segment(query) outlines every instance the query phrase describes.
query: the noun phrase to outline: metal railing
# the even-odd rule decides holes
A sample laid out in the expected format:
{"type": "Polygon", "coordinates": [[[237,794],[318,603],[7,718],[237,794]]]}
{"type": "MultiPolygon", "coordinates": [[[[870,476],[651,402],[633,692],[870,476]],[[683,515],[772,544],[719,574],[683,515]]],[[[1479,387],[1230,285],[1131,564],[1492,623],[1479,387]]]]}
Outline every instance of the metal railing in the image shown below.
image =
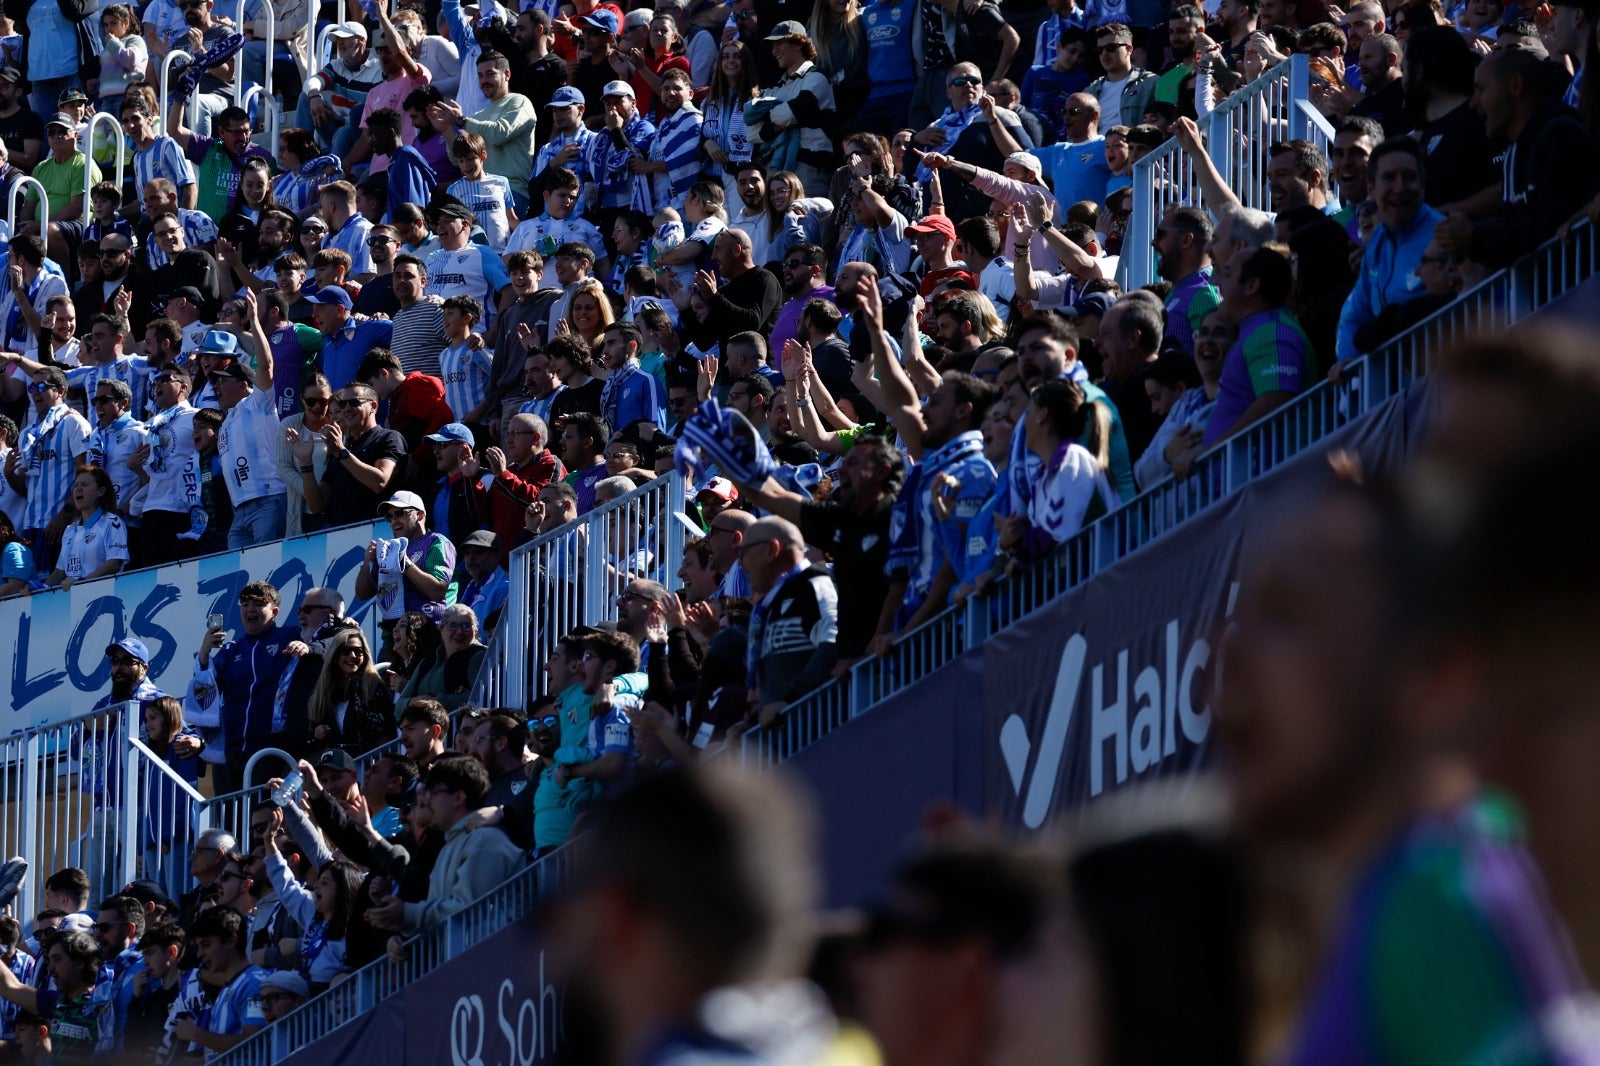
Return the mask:
{"type": "Polygon", "coordinates": [[[204,827],[196,816],[209,801],[161,757],[136,736],[129,739],[138,759],[146,832],[141,842],[140,874],[160,884],[168,897],[175,900],[189,887],[189,856],[195,834],[204,827]]]}
{"type": "Polygon", "coordinates": [[[1583,223],[1566,242],[1551,240],[1516,264],[1497,272],[1379,349],[1350,365],[1341,384],[1322,381],[1252,426],[1201,454],[1187,480],[1165,479],[1117,510],[1086,526],[1052,555],[997,585],[990,594],[947,609],[899,638],[887,654],[857,662],[846,679],[834,680],[790,706],[776,730],[747,732],[740,741],[740,760],[752,766],[771,766],[797,753],[849,720],[920,681],[1005,627],[1040,608],[1278,467],[1395,397],[1430,370],[1438,354],[1463,341],[1510,327],[1600,270],[1600,238],[1595,227],[1583,223]]]}
{"type": "MultiPolygon", "coordinates": [[[[111,125],[111,144],[115,153],[116,175],[116,187],[120,195],[124,185],[127,160],[125,151],[124,135],[119,117],[108,112],[103,111],[93,114],[88,120],[85,136],[86,144],[84,148],[88,161],[93,162],[96,130],[105,122],[111,125]]],[[[94,167],[85,166],[82,212],[82,223],[87,226],[92,218],[91,190],[94,184],[94,167]]]]}
{"type": "Polygon", "coordinates": [[[532,912],[539,901],[564,885],[571,868],[571,848],[563,848],[529,865],[461,911],[405,942],[403,963],[385,956],[375,960],[286,1016],[212,1060],[215,1066],[269,1066],[326,1036],[426,974],[532,912]]]}
{"type": "Polygon", "coordinates": [[[19,200],[29,186],[33,188],[41,214],[48,211],[48,200],[46,190],[38,180],[29,176],[20,176],[13,183],[8,193],[7,212],[7,222],[9,229],[9,236],[13,237],[17,234],[16,223],[16,213],[19,200]]]}
{"type": "MultiPolygon", "coordinates": [[[[169,119],[169,95],[171,83],[171,66],[176,58],[181,57],[192,64],[194,58],[189,52],[174,48],[170,49],[162,61],[159,91],[160,121],[162,125],[162,132],[170,136],[172,132],[167,126],[169,119]]],[[[191,93],[187,106],[187,123],[191,129],[199,121],[199,102],[197,93],[191,93]]]]}
{"type": "MultiPolygon", "coordinates": [[[[1201,122],[1209,159],[1245,207],[1267,209],[1269,202],[1266,180],[1269,147],[1276,141],[1307,137],[1326,151],[1332,138],[1331,127],[1309,107],[1309,69],[1307,57],[1296,53],[1229,97],[1201,122]]],[[[1156,280],[1152,240],[1161,218],[1172,207],[1202,205],[1201,189],[1193,162],[1173,137],[1133,165],[1132,205],[1119,267],[1125,290],[1140,287],[1156,280]]]]}
{"type": "Polygon", "coordinates": [[[615,600],[630,580],[645,578],[670,583],[683,551],[683,527],[672,516],[682,508],[684,493],[681,475],[674,471],[539,537],[510,554],[510,591],[496,636],[504,635],[506,653],[501,670],[492,676],[502,702],[527,704],[536,694],[548,651],[556,639],[576,627],[609,619],[615,616],[615,600]]]}

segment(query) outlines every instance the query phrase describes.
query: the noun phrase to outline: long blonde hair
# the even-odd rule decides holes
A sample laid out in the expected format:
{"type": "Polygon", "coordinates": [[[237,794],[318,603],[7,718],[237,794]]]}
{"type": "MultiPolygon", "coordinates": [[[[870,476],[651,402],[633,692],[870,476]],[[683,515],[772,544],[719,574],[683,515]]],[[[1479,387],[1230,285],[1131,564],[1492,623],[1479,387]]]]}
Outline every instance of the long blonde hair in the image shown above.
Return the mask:
{"type": "Polygon", "coordinates": [[[565,320],[573,335],[581,337],[593,347],[598,348],[599,338],[606,328],[615,321],[614,310],[601,282],[597,279],[590,277],[578,282],[569,301],[565,320]],[[580,330],[573,317],[573,307],[578,297],[585,294],[591,295],[597,303],[600,317],[600,324],[593,336],[585,336],[580,330]]]}
{"type": "Polygon", "coordinates": [[[340,653],[347,644],[358,642],[365,656],[361,671],[356,675],[355,682],[368,702],[378,698],[387,687],[372,661],[371,651],[361,630],[353,628],[340,631],[327,639],[323,666],[309,704],[308,713],[309,724],[313,729],[320,725],[334,726],[336,722],[336,707],[350,697],[348,684],[339,666],[340,653]]]}
{"type": "Polygon", "coordinates": [[[816,66],[826,75],[831,76],[847,71],[865,45],[859,0],[850,0],[845,13],[841,16],[834,13],[828,0],[817,0],[809,22],[809,35],[817,50],[816,66]]]}

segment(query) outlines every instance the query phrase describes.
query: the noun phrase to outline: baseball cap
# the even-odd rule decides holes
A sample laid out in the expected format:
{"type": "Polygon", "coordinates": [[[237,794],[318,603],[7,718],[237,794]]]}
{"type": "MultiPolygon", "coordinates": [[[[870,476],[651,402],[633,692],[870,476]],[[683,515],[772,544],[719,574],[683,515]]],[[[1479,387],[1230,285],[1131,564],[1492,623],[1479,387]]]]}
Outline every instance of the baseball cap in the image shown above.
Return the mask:
{"type": "Polygon", "coordinates": [[[163,304],[177,298],[183,298],[198,306],[204,304],[204,297],[195,286],[181,286],[160,297],[163,304]]]}
{"type": "Polygon", "coordinates": [[[337,305],[349,310],[353,308],[353,303],[349,294],[342,286],[334,285],[329,285],[313,292],[304,294],[306,300],[315,305],[337,305]]]}
{"type": "Polygon", "coordinates": [[[420,496],[413,492],[407,491],[399,491],[380,503],[378,509],[380,513],[388,508],[395,508],[421,511],[426,513],[426,507],[420,496]]]}
{"type": "Polygon", "coordinates": [[[91,933],[94,925],[93,919],[87,914],[80,912],[75,912],[66,915],[62,918],[57,928],[61,933],[72,932],[91,933]]]}
{"type": "Polygon", "coordinates": [[[578,25],[614,35],[619,32],[619,23],[615,13],[602,7],[575,20],[578,25]]]}
{"type": "Polygon", "coordinates": [[[69,103],[84,102],[88,102],[88,97],[82,90],[74,87],[69,87],[61,92],[58,97],[58,106],[62,106],[69,103]]]}
{"type": "Polygon", "coordinates": [[[47,129],[58,126],[70,130],[74,130],[78,128],[78,122],[71,116],[62,112],[58,112],[46,125],[47,129]]]}
{"type": "Polygon", "coordinates": [[[1077,318],[1086,315],[1094,315],[1103,317],[1111,308],[1114,302],[1110,294],[1103,292],[1095,292],[1079,299],[1067,313],[1068,317],[1077,318]]]}
{"type": "Polygon", "coordinates": [[[309,998],[309,987],[305,978],[293,970],[274,970],[261,979],[258,987],[263,992],[272,990],[284,992],[304,998],[309,998]]]}
{"type": "Polygon", "coordinates": [[[765,38],[765,42],[777,42],[793,36],[809,37],[808,32],[803,24],[797,21],[788,20],[781,22],[774,26],[772,32],[765,38]]]}
{"type": "Polygon", "coordinates": [[[553,107],[564,106],[586,106],[586,100],[582,91],[570,86],[562,86],[553,93],[550,100],[549,106],[553,107]]]}
{"type": "Polygon", "coordinates": [[[170,912],[175,911],[176,907],[163,888],[152,879],[139,879],[126,884],[118,894],[132,897],[146,903],[158,904],[170,912]]]}
{"type": "Polygon", "coordinates": [[[356,768],[355,762],[351,755],[339,749],[329,749],[318,756],[315,765],[319,768],[324,768],[342,772],[355,772],[356,768]]]}
{"type": "Polygon", "coordinates": [[[614,80],[605,84],[602,93],[603,98],[613,96],[634,98],[636,94],[630,84],[623,80],[614,80]]]}
{"type": "Polygon", "coordinates": [[[354,21],[346,21],[335,26],[329,32],[330,36],[339,39],[359,38],[364,41],[368,39],[367,29],[361,23],[354,21]]]}
{"type": "Polygon", "coordinates": [[[907,233],[917,234],[940,233],[954,240],[956,236],[956,230],[953,222],[947,215],[928,215],[918,222],[905,228],[907,233]]]}
{"type": "Polygon", "coordinates": [[[461,545],[463,550],[477,548],[490,550],[498,552],[501,546],[499,537],[492,530],[479,530],[468,535],[461,545]]]}
{"type": "Polygon", "coordinates": [[[441,220],[445,218],[454,218],[474,224],[477,220],[475,214],[463,204],[457,203],[444,203],[436,210],[441,220]]]}
{"type": "Polygon", "coordinates": [[[105,649],[107,656],[115,649],[119,649],[140,662],[148,664],[150,660],[150,654],[146,645],[136,638],[129,637],[109,645],[105,649]]]}
{"type": "Polygon", "coordinates": [[[211,330],[206,333],[203,339],[196,349],[196,355],[207,354],[218,355],[236,359],[239,355],[239,347],[238,338],[233,334],[224,330],[211,330]]]}
{"type": "Polygon", "coordinates": [[[1039,158],[1027,152],[1023,151],[1010,154],[1005,158],[1005,163],[1015,165],[1028,170],[1037,178],[1042,175],[1042,164],[1039,158]]]}
{"type": "Polygon", "coordinates": [[[474,444],[475,440],[471,430],[464,424],[457,422],[444,424],[436,433],[427,435],[425,439],[437,444],[452,443],[474,444]]]}
{"type": "Polygon", "coordinates": [[[707,485],[696,494],[697,501],[701,496],[711,495],[728,504],[739,500],[739,492],[730,480],[722,477],[715,477],[707,485]]]}

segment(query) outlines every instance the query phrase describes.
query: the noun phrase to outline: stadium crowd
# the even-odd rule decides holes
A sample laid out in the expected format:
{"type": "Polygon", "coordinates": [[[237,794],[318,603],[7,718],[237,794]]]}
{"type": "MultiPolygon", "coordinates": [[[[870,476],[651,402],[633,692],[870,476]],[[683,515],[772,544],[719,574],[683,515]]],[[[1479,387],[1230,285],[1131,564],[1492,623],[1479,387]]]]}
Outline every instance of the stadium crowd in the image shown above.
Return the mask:
{"type": "MultiPolygon", "coordinates": [[[[381,518],[354,590],[379,606],[382,642],[372,647],[337,590],[313,588],[292,606],[260,580],[239,593],[240,632],[197,626],[192,681],[171,695],[146,680],[150,651],[132,637],[110,647],[112,702],[139,701],[141,735],[184,780],[238,791],[250,756],[271,745],[304,757],[283,798],[252,811],[249,841],[189,833],[175,813],[144,818],[140,849],[190,848],[193,884],[110,885],[104,868],[55,873],[28,945],[13,926],[0,991],[23,1054],[214,1054],[564,843],[585,812],[627,837],[605,805],[692,764],[936,614],[1048,555],[1087,522],[1167,477],[1195,477],[1206,452],[1442,306],[1465,287],[1600,209],[1600,78],[1583,78],[1600,2],[1558,3],[1539,15],[1485,0],[1462,4],[1231,0],[1202,7],[1135,0],[800,0],[557,4],[363,3],[326,28],[333,55],[306,78],[309,26],[299,0],[154,0],[142,7],[41,0],[0,16],[0,193],[22,192],[0,294],[0,596],[33,594],[141,567],[381,518]],[[615,526],[604,553],[620,585],[613,619],[564,634],[547,651],[545,695],[527,709],[465,707],[509,588],[508,553],[676,468],[685,473],[681,513],[697,534],[675,560],[615,526]],[[1293,52],[1310,57],[1313,102],[1335,130],[1328,149],[1263,128],[1273,214],[1246,208],[1206,153],[1207,116],[1293,52]],[[1202,196],[1156,222],[1157,284],[1119,287],[1136,162],[1171,139],[1194,161],[1202,196]],[[354,757],[399,742],[363,775],[354,757]]],[[[877,945],[983,940],[997,956],[1050,951],[988,861],[915,873],[908,894],[954,892],[946,910],[884,911],[877,945]]],[[[1332,990],[1297,1056],[1355,1062],[1336,1041],[1353,1001],[1332,990]]],[[[962,1009],[888,1012],[891,1019],[979,1024],[998,994],[987,986],[962,1009]]],[[[1507,993],[1477,1018],[1542,1047],[1507,993]]],[[[889,1062],[927,1062],[959,1039],[905,1053],[877,1026],[889,1062]]],[[[1437,754],[1395,742],[1395,773],[1437,754]]],[[[132,801],[97,779],[102,807],[132,801]]]]}

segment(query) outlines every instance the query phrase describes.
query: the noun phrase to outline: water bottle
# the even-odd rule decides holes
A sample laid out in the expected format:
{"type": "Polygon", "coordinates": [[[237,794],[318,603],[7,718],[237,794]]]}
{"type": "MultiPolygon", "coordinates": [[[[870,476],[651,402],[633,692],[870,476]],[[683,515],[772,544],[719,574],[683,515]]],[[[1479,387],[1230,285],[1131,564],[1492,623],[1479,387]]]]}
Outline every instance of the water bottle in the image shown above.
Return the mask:
{"type": "Polygon", "coordinates": [[[286,807],[297,801],[304,789],[304,777],[301,771],[295,769],[286,776],[278,787],[274,789],[271,795],[272,802],[279,807],[286,807]]]}

